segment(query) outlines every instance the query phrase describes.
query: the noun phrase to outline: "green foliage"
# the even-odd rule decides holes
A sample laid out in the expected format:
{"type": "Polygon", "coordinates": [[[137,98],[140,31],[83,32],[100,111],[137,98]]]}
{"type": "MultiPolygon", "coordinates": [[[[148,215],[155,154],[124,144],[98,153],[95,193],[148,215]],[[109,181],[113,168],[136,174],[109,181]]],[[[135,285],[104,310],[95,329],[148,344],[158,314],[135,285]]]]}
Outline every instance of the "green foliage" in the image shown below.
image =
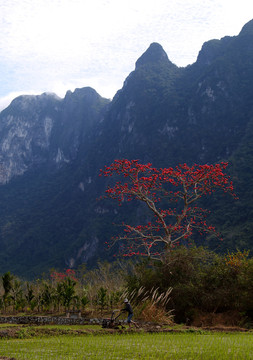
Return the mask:
{"type": "Polygon", "coordinates": [[[16,278],[9,271],[2,276],[2,283],[4,291],[3,297],[2,300],[3,308],[6,310],[11,304],[13,305],[13,309],[17,310],[21,310],[24,308],[25,304],[25,300],[23,296],[23,292],[22,285],[21,281],[16,278]]]}
{"type": "Polygon", "coordinates": [[[12,282],[10,291],[8,296],[4,296],[4,290],[0,286],[0,291],[3,295],[0,299],[0,309],[5,313],[14,314],[20,311],[28,313],[49,313],[53,312],[57,313],[66,312],[66,310],[81,310],[89,312],[111,312],[114,308],[122,305],[122,297],[126,275],[129,271],[133,271],[133,264],[131,261],[119,262],[117,261],[113,263],[99,263],[97,269],[89,270],[83,266],[76,272],[68,268],[63,274],[52,269],[50,278],[39,279],[35,282],[24,281],[20,280],[11,274],[12,282]]]}
{"type": "Polygon", "coordinates": [[[62,302],[66,309],[69,309],[70,307],[71,302],[76,298],[75,293],[75,289],[76,281],[70,278],[66,278],[62,283],[61,295],[62,297],[62,302]]]}
{"type": "Polygon", "coordinates": [[[123,294],[122,296],[122,291],[113,291],[108,294],[108,304],[110,307],[112,311],[116,305],[117,306],[122,300],[123,294]]]}
{"type": "Polygon", "coordinates": [[[81,301],[82,309],[84,310],[89,303],[89,300],[87,295],[86,294],[81,297],[81,301]]]}
{"type": "Polygon", "coordinates": [[[40,304],[44,310],[49,310],[49,309],[53,302],[54,294],[54,290],[51,284],[48,283],[44,281],[42,283],[42,289],[39,299],[40,297],[40,304]]]}
{"type": "Polygon", "coordinates": [[[2,277],[2,281],[4,290],[4,295],[6,298],[10,292],[12,288],[12,285],[13,275],[10,274],[10,272],[5,273],[2,277]]]}
{"type": "Polygon", "coordinates": [[[33,304],[33,299],[35,298],[34,291],[32,284],[31,284],[28,282],[26,282],[26,286],[27,292],[25,296],[26,299],[28,304],[31,306],[32,302],[33,304]]]}
{"type": "Polygon", "coordinates": [[[54,272],[54,276],[49,279],[38,280],[34,283],[23,282],[13,276],[12,286],[7,297],[0,297],[0,312],[12,314],[18,311],[25,311],[28,315],[32,310],[40,313],[55,312],[60,313],[66,310],[76,309],[97,315],[110,314],[113,310],[122,308],[124,298],[128,297],[134,309],[135,317],[148,321],[171,322],[173,318],[177,323],[192,323],[199,314],[209,314],[230,313],[237,314],[237,324],[246,324],[251,328],[253,320],[253,259],[249,255],[249,251],[233,251],[222,256],[202,247],[194,247],[189,248],[181,246],[168,253],[165,262],[146,260],[135,265],[119,264],[100,263],[98,269],[82,271],[74,281],[73,272],[65,271],[72,276],[66,277],[65,274],[54,272]]]}
{"type": "Polygon", "coordinates": [[[247,257],[248,253],[243,253],[239,251],[229,255],[218,255],[211,251],[200,247],[184,248],[186,247],[180,247],[170,252],[165,263],[145,263],[138,265],[136,275],[128,277],[128,288],[130,292],[143,286],[147,289],[158,288],[160,293],[171,287],[172,287],[168,309],[174,309],[176,322],[190,322],[198,312],[216,313],[230,311],[235,311],[242,313],[252,321],[253,299],[252,301],[253,281],[253,259],[247,257]]]}
{"type": "Polygon", "coordinates": [[[13,304],[15,308],[15,310],[23,310],[23,309],[25,305],[25,300],[23,297],[23,290],[21,286],[21,281],[14,279],[13,285],[11,290],[10,292],[10,296],[13,302],[13,304]]]}
{"type": "Polygon", "coordinates": [[[107,306],[108,300],[107,293],[107,289],[106,289],[102,287],[100,287],[97,294],[97,303],[101,312],[102,315],[103,313],[103,312],[106,306],[107,306]]]}

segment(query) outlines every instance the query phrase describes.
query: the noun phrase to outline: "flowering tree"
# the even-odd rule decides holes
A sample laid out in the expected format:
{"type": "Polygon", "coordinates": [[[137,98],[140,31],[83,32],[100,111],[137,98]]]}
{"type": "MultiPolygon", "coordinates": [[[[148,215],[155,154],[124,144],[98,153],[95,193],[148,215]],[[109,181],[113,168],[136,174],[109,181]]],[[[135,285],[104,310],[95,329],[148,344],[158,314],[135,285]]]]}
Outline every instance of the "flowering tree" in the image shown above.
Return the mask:
{"type": "Polygon", "coordinates": [[[124,256],[143,255],[161,259],[163,254],[172,247],[191,236],[194,229],[196,229],[200,232],[213,232],[218,236],[213,226],[208,226],[205,219],[207,211],[194,205],[201,197],[212,194],[218,189],[228,192],[235,196],[233,189],[233,185],[229,178],[224,172],[228,164],[223,162],[219,164],[211,165],[196,165],[190,166],[182,164],[175,167],[163,168],[158,169],[153,167],[151,163],[145,164],[140,164],[138,160],[124,160],[116,160],[110,165],[99,171],[101,176],[111,177],[115,175],[119,176],[120,180],[107,188],[105,197],[114,199],[118,201],[120,206],[125,201],[137,200],[145,204],[152,214],[152,221],[148,221],[144,224],[134,226],[123,223],[124,229],[124,235],[114,238],[114,241],[121,240],[125,241],[124,250],[124,256]]]}
{"type": "Polygon", "coordinates": [[[75,271],[72,269],[66,269],[64,274],[64,272],[62,272],[52,271],[50,275],[52,280],[56,282],[56,283],[61,282],[69,278],[72,280],[77,282],[77,280],[75,276],[75,271]]]}

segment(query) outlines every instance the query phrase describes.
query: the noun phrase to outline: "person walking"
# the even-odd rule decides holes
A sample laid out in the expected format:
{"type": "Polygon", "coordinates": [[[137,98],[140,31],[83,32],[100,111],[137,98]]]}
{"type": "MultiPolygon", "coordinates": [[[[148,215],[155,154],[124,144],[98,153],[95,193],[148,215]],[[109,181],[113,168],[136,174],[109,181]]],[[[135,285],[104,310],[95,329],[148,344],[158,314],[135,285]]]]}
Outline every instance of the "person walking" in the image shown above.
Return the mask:
{"type": "Polygon", "coordinates": [[[131,324],[135,324],[133,325],[137,328],[139,327],[136,322],[135,323],[132,319],[133,315],[133,310],[131,305],[129,301],[127,300],[129,299],[125,299],[124,302],[125,308],[122,309],[121,312],[126,312],[128,313],[127,322],[129,326],[129,328],[131,328],[131,324]]]}

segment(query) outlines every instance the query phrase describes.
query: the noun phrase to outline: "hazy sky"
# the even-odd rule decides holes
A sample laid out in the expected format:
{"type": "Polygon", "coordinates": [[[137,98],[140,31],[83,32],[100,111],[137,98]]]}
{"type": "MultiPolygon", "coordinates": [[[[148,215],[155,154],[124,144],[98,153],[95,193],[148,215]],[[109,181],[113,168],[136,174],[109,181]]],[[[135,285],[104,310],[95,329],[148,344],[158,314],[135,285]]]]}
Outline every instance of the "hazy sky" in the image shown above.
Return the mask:
{"type": "Polygon", "coordinates": [[[214,38],[218,39],[227,35],[238,35],[243,25],[253,18],[253,2],[249,0],[111,0],[0,0],[0,73],[1,77],[0,98],[0,109],[7,106],[12,99],[20,94],[39,94],[46,91],[53,92],[63,97],[68,89],[73,90],[78,87],[91,86],[102,96],[112,98],[121,87],[127,75],[134,69],[136,61],[152,42],[159,42],[167,53],[170,60],[180,67],[194,63],[203,43],[214,38]]]}

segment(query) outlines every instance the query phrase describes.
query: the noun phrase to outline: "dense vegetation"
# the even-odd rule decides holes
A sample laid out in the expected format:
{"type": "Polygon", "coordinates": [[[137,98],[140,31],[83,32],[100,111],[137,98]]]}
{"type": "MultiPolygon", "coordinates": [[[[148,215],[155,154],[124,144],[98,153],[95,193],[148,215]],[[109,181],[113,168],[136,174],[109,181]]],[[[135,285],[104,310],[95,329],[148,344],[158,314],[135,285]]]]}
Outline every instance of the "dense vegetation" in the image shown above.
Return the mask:
{"type": "Polygon", "coordinates": [[[248,257],[248,253],[239,251],[225,255],[218,255],[201,247],[199,248],[193,247],[189,249],[181,247],[172,252],[165,263],[155,263],[153,267],[142,264],[137,266],[136,273],[128,278],[128,290],[137,289],[142,285],[146,290],[157,288],[161,291],[165,291],[169,286],[172,287],[170,307],[174,310],[175,320],[178,322],[186,322],[191,323],[195,320],[201,326],[201,314],[214,314],[230,312],[236,323],[238,316],[247,321],[252,321],[253,317],[253,300],[251,295],[253,290],[253,259],[248,257]]]}
{"type": "Polygon", "coordinates": [[[187,248],[182,246],[172,251],[165,262],[143,261],[135,263],[129,261],[109,263],[101,263],[95,270],[88,270],[82,265],[77,271],[67,270],[63,273],[52,270],[50,277],[31,282],[23,281],[8,272],[2,275],[0,305],[2,314],[25,313],[29,314],[42,313],[52,313],[60,314],[70,309],[78,309],[88,316],[102,316],[122,307],[122,303],[125,296],[129,298],[134,308],[136,318],[149,321],[169,322],[176,321],[200,326],[204,324],[214,324],[219,314],[223,314],[225,324],[252,326],[253,316],[253,259],[249,257],[249,253],[239,251],[222,255],[218,255],[211,251],[200,247],[187,248]]]}

